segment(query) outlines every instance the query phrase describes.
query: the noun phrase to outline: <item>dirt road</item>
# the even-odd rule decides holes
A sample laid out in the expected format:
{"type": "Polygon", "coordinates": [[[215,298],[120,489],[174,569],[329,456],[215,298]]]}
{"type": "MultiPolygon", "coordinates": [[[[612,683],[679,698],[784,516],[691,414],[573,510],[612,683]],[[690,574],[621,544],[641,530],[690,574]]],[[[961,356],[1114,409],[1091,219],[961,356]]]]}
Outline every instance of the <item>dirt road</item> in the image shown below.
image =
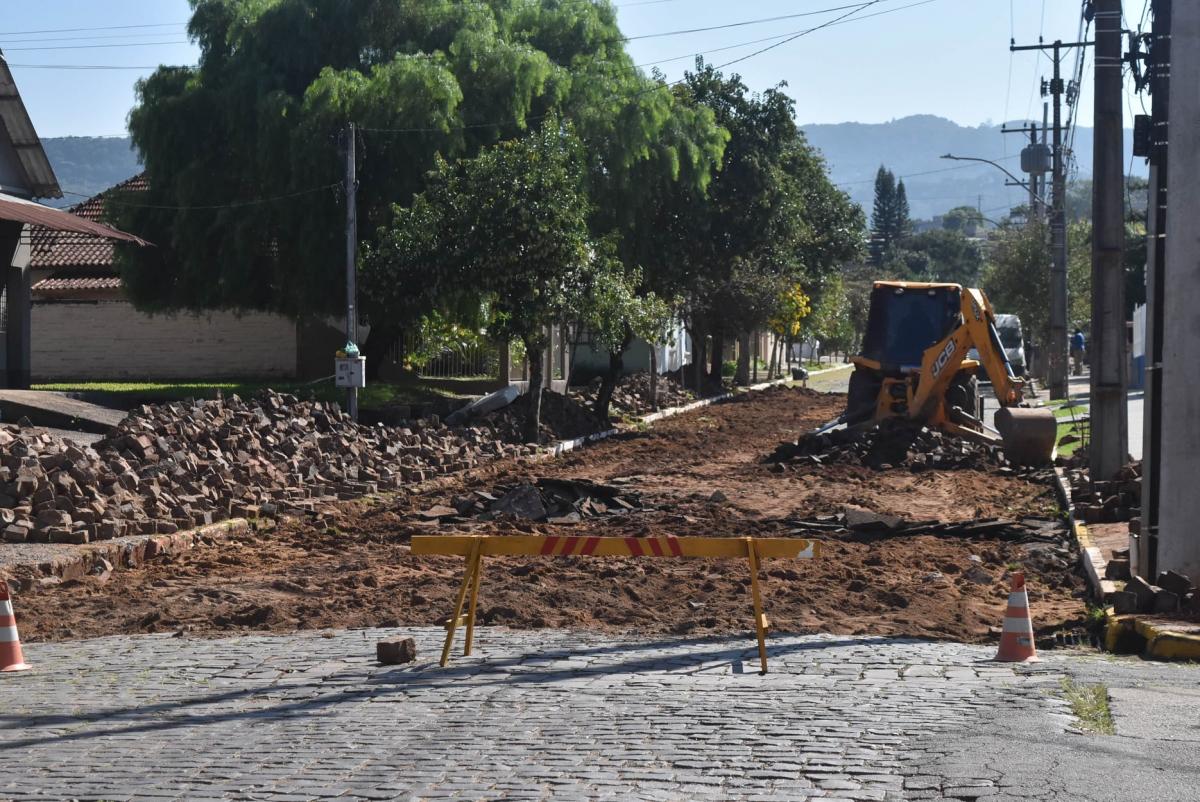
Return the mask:
{"type": "MultiPolygon", "coordinates": [[[[825,466],[776,475],[761,461],[775,446],[836,416],[844,399],[800,390],[773,389],[661,422],[650,429],[616,437],[554,462],[496,465],[437,492],[346,505],[335,527],[319,528],[292,519],[235,541],[156,559],[141,569],[36,588],[18,598],[22,635],[30,640],[174,630],[203,635],[233,631],[436,624],[447,616],[462,568],[460,558],[413,558],[407,544],[414,533],[469,531],[475,532],[642,536],[654,534],[806,536],[826,540],[825,557],[809,562],[771,561],[764,566],[766,606],[777,629],[800,632],[896,634],[980,641],[1001,623],[1010,570],[1027,570],[1037,627],[1042,631],[1079,623],[1083,618],[1082,583],[1067,567],[1070,556],[997,540],[908,535],[825,534],[806,531],[797,521],[854,507],[921,520],[963,521],[984,517],[1055,516],[1057,510],[1050,487],[1014,476],[974,471],[878,471],[851,466],[825,466]],[[572,522],[538,523],[519,519],[431,521],[421,514],[476,490],[487,491],[549,477],[613,483],[641,501],[641,510],[572,522]]],[[[751,622],[748,567],[739,561],[496,558],[485,564],[479,610],[482,623],[519,627],[574,626],[638,633],[701,633],[745,630],[751,622]]]]}

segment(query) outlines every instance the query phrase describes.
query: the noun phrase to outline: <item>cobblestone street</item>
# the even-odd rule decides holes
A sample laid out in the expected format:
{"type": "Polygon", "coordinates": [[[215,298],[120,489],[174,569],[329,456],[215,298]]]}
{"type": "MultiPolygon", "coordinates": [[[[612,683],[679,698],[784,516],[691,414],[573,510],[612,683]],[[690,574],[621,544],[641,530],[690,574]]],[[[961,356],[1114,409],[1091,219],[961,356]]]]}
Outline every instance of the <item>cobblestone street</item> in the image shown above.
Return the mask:
{"type": "MultiPolygon", "coordinates": [[[[0,799],[479,799],[732,799],[1107,798],[992,761],[983,742],[962,757],[963,739],[1005,735],[1005,720],[1018,719],[1049,739],[1104,740],[1068,732],[1073,718],[1057,694],[1064,673],[1077,664],[1093,675],[1119,670],[1123,663],[1094,657],[1051,657],[1036,666],[1017,668],[988,662],[990,648],[874,638],[778,637],[771,639],[771,675],[758,675],[751,638],[641,641],[559,631],[482,630],[474,657],[457,659],[444,671],[433,663],[442,633],[428,629],[351,631],[214,640],[145,636],[26,646],[34,671],[0,678],[0,799]],[[380,667],[372,660],[376,638],[412,634],[418,639],[419,661],[410,667],[380,667]]],[[[1152,667],[1194,683],[1195,672],[1175,667],[1152,667]]]]}

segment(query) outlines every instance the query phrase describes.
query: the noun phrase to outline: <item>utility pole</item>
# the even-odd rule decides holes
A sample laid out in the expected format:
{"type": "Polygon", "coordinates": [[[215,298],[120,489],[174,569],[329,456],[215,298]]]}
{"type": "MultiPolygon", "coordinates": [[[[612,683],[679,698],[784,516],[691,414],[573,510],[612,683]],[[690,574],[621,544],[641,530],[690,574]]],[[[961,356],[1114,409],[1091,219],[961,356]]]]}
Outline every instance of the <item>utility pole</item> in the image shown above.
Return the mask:
{"type": "Polygon", "coordinates": [[[1019,46],[1010,44],[1010,51],[1052,50],[1053,76],[1048,87],[1053,103],[1052,195],[1050,222],[1052,243],[1052,262],[1050,278],[1050,303],[1048,357],[1050,394],[1052,398],[1066,398],[1068,394],[1067,359],[1068,338],[1067,331],[1067,250],[1065,202],[1066,165],[1062,139],[1062,99],[1067,89],[1061,75],[1062,49],[1089,46],[1088,42],[1065,43],[1057,40],[1050,45],[1040,42],[1036,45],[1019,46]]]}
{"type": "Polygon", "coordinates": [[[1095,0],[1095,40],[1093,202],[1092,314],[1090,360],[1091,435],[1089,449],[1090,480],[1105,481],[1113,479],[1128,459],[1126,336],[1123,257],[1124,247],[1123,94],[1123,65],[1121,21],[1121,0],[1095,0]]]}
{"type": "Polygon", "coordinates": [[[1157,576],[1157,556],[1162,458],[1162,423],[1165,275],[1166,214],[1168,206],[1168,146],[1172,0],[1152,0],[1153,21],[1147,70],[1152,102],[1149,159],[1149,194],[1147,215],[1146,316],[1146,378],[1143,405],[1143,501],[1140,531],[1131,544],[1132,568],[1139,575],[1153,577],[1157,576]]]}
{"type": "MultiPolygon", "coordinates": [[[[346,325],[347,351],[352,345],[356,352],[346,355],[357,357],[358,328],[356,274],[357,237],[356,198],[357,181],[356,176],[356,133],[354,124],[350,123],[347,128],[345,138],[346,242],[346,325]]],[[[347,388],[347,410],[353,421],[358,421],[358,387],[353,384],[347,388]]]]}
{"type": "Polygon", "coordinates": [[[1196,490],[1196,475],[1200,468],[1200,430],[1196,392],[1200,392],[1200,376],[1196,368],[1200,361],[1200,299],[1200,241],[1197,237],[1197,221],[1200,217],[1200,186],[1195,179],[1200,172],[1200,81],[1200,2],[1176,2],[1171,10],[1171,24],[1169,105],[1170,117],[1168,180],[1170,199],[1166,210],[1163,321],[1161,413],[1161,447],[1158,468],[1159,477],[1157,571],[1171,570],[1194,577],[1200,576],[1200,541],[1195,528],[1200,509],[1200,494],[1196,490]]]}

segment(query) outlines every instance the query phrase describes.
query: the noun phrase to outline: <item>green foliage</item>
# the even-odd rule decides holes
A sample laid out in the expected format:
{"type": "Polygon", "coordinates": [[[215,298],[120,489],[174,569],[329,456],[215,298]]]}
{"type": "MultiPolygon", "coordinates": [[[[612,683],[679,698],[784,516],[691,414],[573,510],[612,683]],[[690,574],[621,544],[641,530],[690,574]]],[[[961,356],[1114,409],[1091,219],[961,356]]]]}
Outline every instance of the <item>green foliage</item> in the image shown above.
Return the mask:
{"type": "MultiPolygon", "coordinates": [[[[441,170],[438,159],[469,158],[495,143],[523,135],[555,113],[572,122],[587,146],[584,173],[595,197],[620,198],[651,174],[659,180],[685,180],[703,188],[725,136],[702,109],[677,114],[675,96],[664,83],[640,74],[625,50],[613,6],[606,2],[391,0],[194,0],[189,30],[201,51],[197,67],[163,67],[139,83],[129,127],[150,179],[151,191],[112,203],[114,222],[155,242],[156,249],[121,250],[122,274],[136,303],[143,308],[245,308],[298,314],[340,312],[345,300],[342,285],[344,201],[338,188],[345,166],[336,146],[341,132],[351,121],[361,126],[358,206],[362,247],[379,252],[374,236],[390,221],[394,204],[406,206],[425,188],[427,173],[441,170]]],[[[429,287],[424,282],[410,296],[405,287],[362,299],[375,331],[390,332],[425,313],[429,287]]],[[[423,245],[430,232],[413,231],[408,244],[423,245]]],[[[447,307],[467,308],[465,288],[447,307]]],[[[597,220],[598,231],[616,226],[615,220],[597,220]]]]}
{"type": "Polygon", "coordinates": [[[664,337],[672,315],[670,306],[652,291],[639,294],[638,288],[643,285],[641,269],[627,268],[612,254],[611,242],[602,243],[584,291],[577,300],[577,307],[574,318],[590,332],[594,344],[610,352],[623,352],[634,337],[651,343],[660,342],[664,337]]]}
{"type": "Polygon", "coordinates": [[[823,352],[846,352],[856,347],[856,330],[852,310],[852,297],[841,274],[834,274],[826,279],[812,314],[805,326],[805,332],[821,340],[823,352]]]}
{"type": "Polygon", "coordinates": [[[943,228],[948,231],[957,232],[967,236],[974,236],[985,221],[982,215],[975,207],[967,206],[958,206],[950,210],[943,215],[943,228]]]}
{"type": "Polygon", "coordinates": [[[871,235],[871,253],[873,261],[877,266],[882,266],[890,257],[890,253],[911,231],[910,211],[905,187],[902,180],[897,183],[894,174],[881,165],[876,175],[871,235]]]}
{"type": "Polygon", "coordinates": [[[726,336],[760,327],[779,311],[781,300],[795,283],[808,284],[832,271],[861,248],[863,222],[860,210],[828,180],[826,166],[795,127],[793,101],[778,87],[754,95],[737,76],[726,76],[699,61],[696,70],[688,73],[678,92],[685,105],[708,110],[729,136],[720,165],[705,193],[681,184],[656,193],[652,207],[652,280],[657,288],[671,287],[682,294],[680,307],[693,330],[726,336]]]}
{"type": "Polygon", "coordinates": [[[888,252],[885,267],[890,273],[906,280],[951,282],[971,286],[977,286],[983,263],[982,255],[978,246],[959,231],[942,229],[924,232],[908,237],[888,252]]]}

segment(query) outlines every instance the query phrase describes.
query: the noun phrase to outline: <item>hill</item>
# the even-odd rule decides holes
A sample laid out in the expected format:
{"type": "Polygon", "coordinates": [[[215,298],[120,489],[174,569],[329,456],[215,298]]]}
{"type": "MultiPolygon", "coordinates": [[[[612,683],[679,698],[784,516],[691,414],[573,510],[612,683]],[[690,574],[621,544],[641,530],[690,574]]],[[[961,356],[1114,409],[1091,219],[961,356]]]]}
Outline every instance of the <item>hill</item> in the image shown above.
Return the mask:
{"type": "Polygon", "coordinates": [[[141,169],[137,155],[133,150],[129,138],[72,136],[56,138],[43,138],[42,143],[64,193],[64,198],[46,202],[59,207],[71,206],[138,173],[141,169]]]}
{"type": "MultiPolygon", "coordinates": [[[[1001,126],[965,127],[935,115],[916,115],[878,124],[851,123],[802,125],[809,142],[824,154],[834,180],[870,213],[875,173],[881,164],[904,178],[913,218],[929,218],[959,205],[979,206],[987,216],[1003,215],[1011,206],[1025,201],[1024,189],[1005,187],[1005,174],[988,165],[946,161],[940,158],[944,153],[993,159],[1024,180],[1025,176],[1019,172],[1019,152],[1029,140],[1018,134],[1001,134],[1001,126]]],[[[1092,158],[1092,129],[1078,127],[1075,136],[1074,177],[1089,178],[1092,158]]],[[[1133,173],[1144,176],[1146,172],[1143,160],[1133,160],[1133,173]]],[[[1125,138],[1127,165],[1131,152],[1131,132],[1125,138]]],[[[1009,124],[1015,128],[1023,124],[1018,121],[1009,124]]]]}
{"type": "MultiPolygon", "coordinates": [[[[988,165],[949,162],[938,158],[945,153],[994,159],[1019,176],[1019,153],[1026,141],[1021,135],[1002,135],[999,126],[965,127],[934,115],[916,115],[879,124],[850,123],[802,125],[808,140],[826,156],[834,180],[870,213],[875,173],[881,163],[904,178],[913,216],[924,220],[959,205],[980,206],[986,216],[1002,215],[1013,205],[1024,202],[1024,190],[1004,187],[1005,175],[988,165]]],[[[141,168],[128,138],[68,137],[42,140],[63,190],[90,196],[135,174],[141,168]]],[[[1092,154],[1092,130],[1080,127],[1076,130],[1075,149],[1076,177],[1089,179],[1092,154]]],[[[83,199],[77,195],[68,195],[55,205],[70,206],[83,199]]],[[[1134,174],[1145,175],[1144,161],[1134,159],[1134,174]]],[[[1129,160],[1132,136],[1126,133],[1126,164],[1129,160]]]]}

